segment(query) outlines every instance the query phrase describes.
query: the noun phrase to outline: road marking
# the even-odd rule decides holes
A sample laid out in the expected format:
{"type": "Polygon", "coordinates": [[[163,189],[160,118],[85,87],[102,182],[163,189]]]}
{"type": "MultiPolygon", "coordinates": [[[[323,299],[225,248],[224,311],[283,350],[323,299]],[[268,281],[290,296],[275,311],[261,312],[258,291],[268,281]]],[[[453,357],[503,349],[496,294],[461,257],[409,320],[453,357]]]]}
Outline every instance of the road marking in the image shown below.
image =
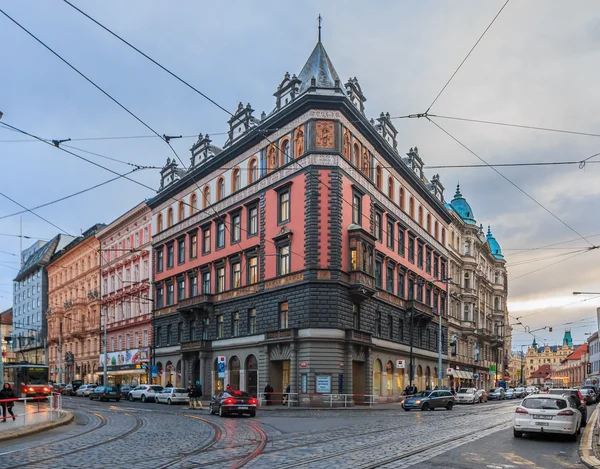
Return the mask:
{"type": "Polygon", "coordinates": [[[513,453],[500,453],[501,457],[502,456],[510,462],[522,466],[528,466],[534,469],[545,469],[539,466],[534,462],[526,459],[513,453]]]}

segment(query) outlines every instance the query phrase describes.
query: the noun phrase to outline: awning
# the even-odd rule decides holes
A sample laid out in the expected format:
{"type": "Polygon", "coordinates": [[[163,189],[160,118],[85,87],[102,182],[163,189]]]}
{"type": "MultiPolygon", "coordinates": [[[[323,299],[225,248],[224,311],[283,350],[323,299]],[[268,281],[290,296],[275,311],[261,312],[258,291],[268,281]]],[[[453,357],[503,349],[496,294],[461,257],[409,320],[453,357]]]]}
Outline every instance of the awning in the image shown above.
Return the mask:
{"type": "MultiPolygon", "coordinates": [[[[125,370],[111,371],[107,371],[107,375],[110,376],[120,375],[141,374],[146,374],[148,370],[137,369],[133,369],[135,370],[125,370]]],[[[98,374],[102,375],[103,373],[101,370],[98,374]]]]}

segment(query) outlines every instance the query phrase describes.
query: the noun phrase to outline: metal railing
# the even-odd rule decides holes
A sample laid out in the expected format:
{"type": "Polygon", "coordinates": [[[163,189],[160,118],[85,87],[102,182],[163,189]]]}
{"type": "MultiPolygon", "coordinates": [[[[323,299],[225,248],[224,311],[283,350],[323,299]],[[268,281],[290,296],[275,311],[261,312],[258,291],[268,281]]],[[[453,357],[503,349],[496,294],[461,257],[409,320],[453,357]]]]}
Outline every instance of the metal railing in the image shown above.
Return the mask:
{"type": "Polygon", "coordinates": [[[8,420],[12,419],[19,427],[24,427],[58,420],[63,415],[62,400],[62,395],[54,393],[48,396],[4,399],[0,399],[0,406],[7,417],[0,416],[0,420],[8,420]],[[9,407],[13,412],[14,416],[9,413],[9,407]]]}

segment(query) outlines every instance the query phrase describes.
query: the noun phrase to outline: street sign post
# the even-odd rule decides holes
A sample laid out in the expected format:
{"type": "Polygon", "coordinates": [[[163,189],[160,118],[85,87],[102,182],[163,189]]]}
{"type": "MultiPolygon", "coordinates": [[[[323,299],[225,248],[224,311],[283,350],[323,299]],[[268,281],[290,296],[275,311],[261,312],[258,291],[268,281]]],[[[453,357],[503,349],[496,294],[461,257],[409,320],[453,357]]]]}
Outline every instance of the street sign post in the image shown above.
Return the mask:
{"type": "Polygon", "coordinates": [[[225,378],[226,364],[226,357],[224,356],[218,356],[217,366],[218,376],[219,379],[223,379],[225,378]]]}

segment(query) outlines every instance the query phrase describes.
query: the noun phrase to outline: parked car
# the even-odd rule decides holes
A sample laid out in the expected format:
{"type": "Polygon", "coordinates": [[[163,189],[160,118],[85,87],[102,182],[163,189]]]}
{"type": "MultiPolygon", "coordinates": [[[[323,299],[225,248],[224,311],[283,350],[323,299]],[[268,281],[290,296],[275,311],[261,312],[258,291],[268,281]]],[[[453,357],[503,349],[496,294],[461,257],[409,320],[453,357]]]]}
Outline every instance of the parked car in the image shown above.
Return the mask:
{"type": "Polygon", "coordinates": [[[595,403],[596,399],[595,393],[593,389],[585,388],[586,389],[582,388],[579,390],[583,397],[586,402],[586,405],[592,405],[595,403]]]}
{"type": "Polygon", "coordinates": [[[121,392],[124,396],[128,396],[128,395],[131,390],[135,389],[136,386],[128,385],[123,385],[119,387],[121,392]]]}
{"type": "Polygon", "coordinates": [[[567,435],[570,441],[576,441],[579,432],[581,428],[582,417],[581,413],[577,408],[575,402],[567,396],[548,394],[532,394],[524,399],[516,410],[514,415],[513,426],[513,433],[515,438],[521,438],[524,433],[555,433],[567,435]]]}
{"type": "Polygon", "coordinates": [[[72,384],[67,384],[62,390],[62,394],[65,395],[71,396],[75,395],[76,391],[73,386],[72,384]]]}
{"type": "Polygon", "coordinates": [[[517,387],[516,386],[515,391],[516,398],[523,398],[527,395],[525,387],[517,387]]]}
{"type": "Polygon", "coordinates": [[[166,388],[161,391],[155,394],[155,401],[158,403],[165,403],[169,405],[174,404],[185,403],[189,403],[188,392],[185,388],[166,388]]]}
{"type": "Polygon", "coordinates": [[[486,389],[478,389],[476,392],[479,398],[479,402],[482,403],[487,402],[488,400],[488,393],[484,390],[486,389]]]}
{"type": "Polygon", "coordinates": [[[94,389],[98,386],[96,385],[88,385],[88,386],[84,391],[83,393],[84,397],[89,397],[90,393],[94,391],[94,389]]]}
{"type": "Polygon", "coordinates": [[[222,391],[211,398],[209,408],[211,414],[217,413],[222,417],[227,415],[236,414],[240,415],[247,414],[251,417],[256,416],[257,400],[249,394],[243,391],[234,390],[236,391],[222,391]]]}
{"type": "Polygon", "coordinates": [[[479,396],[475,388],[460,388],[456,394],[456,404],[474,404],[480,402],[479,396]]]}
{"type": "Polygon", "coordinates": [[[582,386],[580,390],[583,393],[584,390],[591,390],[594,398],[594,402],[597,402],[598,400],[598,392],[595,387],[590,385],[585,385],[587,386],[582,386]]]}
{"type": "MultiPolygon", "coordinates": [[[[76,392],[75,395],[79,397],[84,397],[85,395],[85,391],[88,389],[92,390],[97,386],[95,385],[87,385],[86,384],[79,386],[79,387],[76,392]]],[[[89,397],[89,392],[88,395],[89,397]]]]}
{"type": "Polygon", "coordinates": [[[515,399],[516,397],[516,393],[514,388],[509,388],[505,390],[505,398],[508,399],[515,399]]]}
{"type": "Polygon", "coordinates": [[[130,402],[138,399],[142,402],[155,401],[155,395],[165,389],[161,386],[157,385],[152,385],[144,384],[136,387],[128,393],[127,398],[130,402]]]}
{"type": "Polygon", "coordinates": [[[537,388],[533,386],[529,386],[527,387],[526,388],[526,394],[528,395],[536,393],[537,388]]]}
{"type": "Polygon", "coordinates": [[[555,395],[563,395],[571,397],[576,405],[582,416],[581,422],[581,426],[584,427],[587,425],[587,408],[585,400],[579,390],[571,388],[569,389],[551,389],[548,394],[555,395]]]}
{"type": "Polygon", "coordinates": [[[456,401],[456,399],[450,391],[440,390],[434,390],[432,391],[421,391],[405,399],[402,405],[405,411],[410,411],[411,409],[430,410],[443,407],[451,411],[456,401]]]}
{"type": "Polygon", "coordinates": [[[496,388],[492,388],[488,393],[488,400],[502,400],[506,399],[506,393],[503,387],[498,387],[496,388]]]}
{"type": "Polygon", "coordinates": [[[117,387],[115,386],[97,386],[89,395],[89,400],[97,399],[101,401],[109,401],[112,399],[119,402],[122,396],[117,387]]]}
{"type": "Polygon", "coordinates": [[[63,394],[64,384],[60,384],[56,383],[52,385],[52,392],[58,393],[63,394]]]}

